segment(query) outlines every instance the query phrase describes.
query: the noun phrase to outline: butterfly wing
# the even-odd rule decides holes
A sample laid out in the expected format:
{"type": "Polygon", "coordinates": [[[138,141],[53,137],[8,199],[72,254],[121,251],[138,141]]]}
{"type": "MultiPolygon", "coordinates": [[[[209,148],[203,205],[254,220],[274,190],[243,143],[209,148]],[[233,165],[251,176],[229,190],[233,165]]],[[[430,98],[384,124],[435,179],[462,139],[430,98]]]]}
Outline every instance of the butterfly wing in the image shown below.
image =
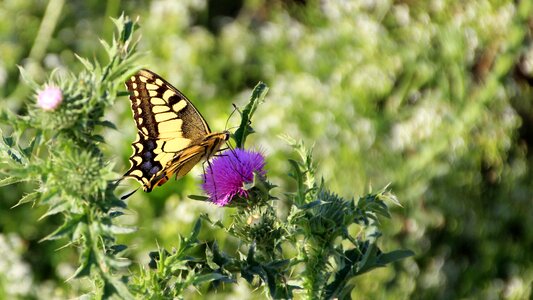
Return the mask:
{"type": "MultiPolygon", "coordinates": [[[[130,94],[131,106],[138,131],[137,138],[132,145],[134,151],[130,158],[131,166],[124,176],[133,178],[142,183],[144,191],[151,191],[155,185],[164,183],[163,178],[173,175],[167,171],[176,169],[168,169],[172,164],[176,164],[176,156],[192,145],[197,145],[211,133],[209,126],[193,104],[179,91],[158,75],[148,70],[143,69],[130,77],[125,83],[130,94]]],[[[194,164],[195,164],[203,157],[201,156],[194,164]]]]}
{"type": "Polygon", "coordinates": [[[158,185],[163,185],[171,176],[175,174],[177,179],[178,179],[184,176],[197,164],[201,161],[206,160],[213,156],[228,139],[229,139],[230,135],[227,131],[219,133],[211,133],[207,135],[200,140],[196,140],[191,143],[191,145],[182,150],[178,151],[174,156],[172,160],[168,162],[166,167],[160,175],[154,179],[158,185]]]}

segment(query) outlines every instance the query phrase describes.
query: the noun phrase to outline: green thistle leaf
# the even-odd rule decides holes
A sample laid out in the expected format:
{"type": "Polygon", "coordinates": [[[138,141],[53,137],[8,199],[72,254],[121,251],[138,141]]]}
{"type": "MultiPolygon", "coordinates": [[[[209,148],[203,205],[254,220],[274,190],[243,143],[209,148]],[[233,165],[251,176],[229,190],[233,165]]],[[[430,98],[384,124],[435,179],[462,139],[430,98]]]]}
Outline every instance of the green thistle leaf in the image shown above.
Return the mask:
{"type": "Polygon", "coordinates": [[[249,102],[245,107],[241,113],[241,122],[239,128],[235,132],[233,136],[236,142],[236,148],[243,148],[247,137],[253,130],[250,126],[253,115],[259,104],[259,103],[263,101],[268,91],[268,88],[265,83],[259,82],[252,91],[252,95],[249,102]]]}

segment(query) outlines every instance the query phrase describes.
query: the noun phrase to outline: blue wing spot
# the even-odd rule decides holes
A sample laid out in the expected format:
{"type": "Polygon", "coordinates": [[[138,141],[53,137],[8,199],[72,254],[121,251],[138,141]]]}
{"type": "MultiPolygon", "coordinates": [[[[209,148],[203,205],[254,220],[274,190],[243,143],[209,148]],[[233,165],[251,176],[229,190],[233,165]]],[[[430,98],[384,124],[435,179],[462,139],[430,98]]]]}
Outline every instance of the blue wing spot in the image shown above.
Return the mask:
{"type": "Polygon", "coordinates": [[[151,160],[153,157],[153,153],[151,152],[146,152],[142,153],[142,156],[143,160],[151,160]]]}
{"type": "Polygon", "coordinates": [[[149,175],[153,175],[155,174],[162,169],[158,166],[155,166],[151,168],[149,172],[151,174],[149,175]]]}
{"type": "Polygon", "coordinates": [[[144,145],[147,149],[149,151],[154,150],[156,147],[156,143],[152,140],[146,140],[144,143],[144,145]]]}
{"type": "Polygon", "coordinates": [[[145,162],[140,165],[140,169],[145,173],[149,172],[153,168],[153,164],[149,161],[148,161],[146,162],[145,162]]]}

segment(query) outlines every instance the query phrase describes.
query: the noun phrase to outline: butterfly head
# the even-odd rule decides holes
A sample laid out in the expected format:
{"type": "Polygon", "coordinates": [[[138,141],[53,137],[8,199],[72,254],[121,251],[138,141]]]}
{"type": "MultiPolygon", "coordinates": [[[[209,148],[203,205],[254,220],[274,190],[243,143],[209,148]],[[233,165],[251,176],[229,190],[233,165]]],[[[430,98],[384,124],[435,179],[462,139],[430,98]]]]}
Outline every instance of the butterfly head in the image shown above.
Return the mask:
{"type": "Polygon", "coordinates": [[[224,141],[228,141],[230,138],[230,133],[229,131],[226,131],[222,132],[224,135],[224,141]]]}

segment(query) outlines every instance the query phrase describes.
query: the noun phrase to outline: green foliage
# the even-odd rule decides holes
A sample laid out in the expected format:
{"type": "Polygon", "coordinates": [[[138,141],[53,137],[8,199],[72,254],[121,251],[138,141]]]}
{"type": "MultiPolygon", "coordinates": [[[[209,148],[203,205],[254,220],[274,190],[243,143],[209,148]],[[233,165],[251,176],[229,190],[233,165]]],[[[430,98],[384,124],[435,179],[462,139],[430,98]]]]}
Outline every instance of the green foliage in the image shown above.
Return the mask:
{"type": "MultiPolygon", "coordinates": [[[[390,217],[389,210],[384,200],[399,204],[395,197],[386,190],[360,198],[357,202],[344,199],[326,189],[325,184],[316,185],[315,168],[311,152],[302,144],[286,138],[299,156],[300,160],[290,160],[297,189],[294,193],[285,193],[289,213],[281,218],[283,211],[278,204],[279,199],[270,194],[276,186],[270,183],[265,176],[254,173],[253,182],[245,183],[246,194],[233,196],[226,208],[236,207],[237,211],[231,214],[232,223],[227,227],[219,221],[214,221],[206,214],[201,217],[214,228],[218,228],[240,241],[233,252],[221,252],[216,241],[206,241],[206,252],[201,251],[185,259],[184,253],[189,249],[201,245],[197,239],[200,223],[199,219],[194,227],[192,236],[170,255],[165,249],[158,251],[151,263],[156,271],[143,273],[142,278],[137,280],[137,289],[140,293],[154,297],[181,297],[186,284],[194,284],[196,278],[205,278],[216,289],[221,282],[237,282],[239,275],[254,287],[263,286],[267,295],[274,299],[292,299],[297,293],[308,299],[322,299],[347,298],[355,286],[351,282],[355,277],[371,270],[413,255],[411,251],[399,250],[383,254],[376,242],[381,235],[378,216],[390,217]],[[359,233],[355,236],[348,231],[351,226],[358,226],[359,233]]],[[[243,142],[247,132],[252,132],[250,111],[254,111],[258,102],[266,94],[266,85],[259,84],[252,93],[252,97],[241,115],[241,125],[234,135],[236,143],[243,142]]],[[[201,196],[190,196],[193,200],[212,201],[201,196]]]]}
{"type": "Polygon", "coordinates": [[[310,151],[306,150],[302,143],[293,143],[292,147],[296,148],[302,160],[301,162],[292,161],[293,171],[293,176],[297,181],[298,190],[290,196],[294,204],[290,209],[287,218],[289,225],[288,238],[293,244],[298,245],[299,256],[306,267],[303,273],[303,287],[308,299],[325,298],[329,299],[348,297],[354,287],[353,283],[349,283],[354,277],[391,262],[413,255],[411,251],[399,250],[383,254],[377,245],[377,240],[381,235],[377,216],[390,217],[387,205],[384,200],[394,203],[399,204],[394,195],[385,190],[375,194],[369,194],[355,202],[354,200],[348,201],[329,191],[322,184],[318,186],[314,177],[315,171],[310,151]],[[347,231],[353,225],[359,225],[359,231],[356,238],[347,231]]]}
{"type": "Polygon", "coordinates": [[[151,299],[183,299],[184,292],[191,286],[196,286],[204,283],[213,282],[232,282],[224,270],[224,262],[221,261],[222,257],[218,250],[216,243],[212,245],[212,249],[206,246],[198,240],[198,236],[202,222],[199,219],[195,224],[190,236],[186,238],[180,236],[179,241],[179,248],[173,250],[171,254],[165,250],[161,249],[159,251],[150,253],[151,260],[149,265],[153,270],[141,269],[139,274],[132,277],[131,290],[140,297],[147,297],[151,299]],[[199,256],[198,247],[202,249],[199,256]]]}
{"type": "MultiPolygon", "coordinates": [[[[530,16],[533,10],[531,1],[350,1],[250,1],[234,2],[229,10],[218,2],[204,0],[129,2],[14,1],[4,1],[0,13],[0,89],[3,119],[19,128],[27,125],[17,116],[35,112],[23,105],[36,89],[20,81],[17,65],[21,65],[36,82],[43,82],[53,68],[59,69],[50,79],[65,77],[65,70],[83,70],[73,53],[102,60],[108,56],[95,40],[100,36],[110,38],[112,23],[105,20],[123,10],[140,17],[143,27],[139,48],[150,51],[141,64],[163,75],[191,99],[213,127],[223,129],[232,103],[241,104],[249,97],[251,88],[261,79],[271,87],[268,100],[254,113],[254,133],[246,141],[268,152],[269,179],[279,184],[281,189],[303,193],[293,199],[305,203],[306,196],[319,191],[303,194],[307,185],[285,180],[286,158],[294,154],[277,136],[284,133],[314,144],[314,156],[325,184],[345,199],[366,193],[365,186],[391,186],[402,202],[403,209],[393,206],[390,220],[382,224],[383,233],[395,240],[381,239],[383,248],[412,248],[418,256],[354,279],[358,298],[489,298],[521,299],[530,297],[533,266],[526,250],[533,247],[531,192],[531,139],[532,55],[530,16]],[[47,5],[61,14],[46,15],[47,5]],[[17,115],[4,113],[7,107],[17,115]]],[[[8,208],[20,202],[32,202],[40,197],[35,181],[10,172],[1,183],[0,230],[5,234],[17,232],[25,246],[6,247],[21,257],[9,259],[9,264],[18,262],[32,269],[22,282],[30,282],[42,293],[41,283],[56,282],[56,290],[73,289],[72,295],[55,295],[56,299],[72,297],[92,288],[79,286],[75,280],[60,284],[69,277],[60,274],[65,264],[76,265],[67,249],[55,253],[55,242],[35,243],[62,223],[61,214],[50,215],[35,226],[31,221],[46,213],[46,206],[8,208]]],[[[144,230],[142,235],[122,237],[132,257],[144,256],[155,240],[169,250],[201,212],[215,213],[213,208],[198,201],[179,201],[197,187],[192,175],[149,194],[138,193],[128,204],[131,210],[143,213],[126,216],[144,230]]],[[[95,127],[110,146],[102,145],[106,164],[112,156],[118,170],[125,170],[135,129],[126,100],[117,102],[106,113],[120,131],[95,127]]],[[[27,159],[23,153],[37,134],[23,133],[19,138],[10,127],[1,125],[9,158],[2,163],[17,165],[27,159]]],[[[203,232],[208,240],[215,238],[226,252],[238,243],[221,232],[203,232]]],[[[232,295],[250,296],[241,283],[232,295]]],[[[38,146],[48,137],[43,135],[34,142],[38,146]]],[[[291,172],[306,179],[320,178],[291,172]]],[[[264,222],[276,229],[269,216],[264,222]]],[[[39,146],[41,158],[48,151],[39,146]]],[[[207,298],[212,293],[200,288],[207,298]]],[[[346,251],[346,258],[358,254],[346,251]]]]}
{"type": "MultiPolygon", "coordinates": [[[[1,121],[12,126],[12,135],[4,136],[0,146],[1,167],[0,172],[8,177],[2,178],[2,184],[10,184],[21,181],[28,181],[36,184],[38,188],[20,199],[17,205],[31,202],[35,205],[43,205],[48,209],[41,218],[60,214],[65,222],[42,240],[52,240],[68,238],[68,244],[77,246],[79,251],[79,266],[71,277],[89,276],[98,283],[100,289],[93,291],[93,296],[104,298],[116,292],[124,298],[131,297],[123,282],[113,275],[122,271],[131,264],[121,253],[126,247],[116,244],[116,234],[131,233],[134,229],[117,225],[114,220],[127,205],[114,195],[115,184],[110,180],[117,177],[99,147],[103,139],[96,131],[110,123],[103,121],[104,110],[114,103],[118,88],[122,84],[125,71],[132,68],[132,63],[135,58],[131,32],[136,23],[123,16],[114,21],[117,27],[118,36],[111,46],[102,41],[109,56],[109,63],[102,67],[96,62],[91,63],[87,60],[80,58],[86,69],[78,74],[68,74],[64,77],[52,76],[46,86],[58,86],[62,94],[62,100],[56,109],[45,111],[38,102],[29,104],[25,115],[16,115],[6,109],[1,113],[1,121]]],[[[29,81],[30,85],[40,89],[36,83],[29,81]]]]}
{"type": "MultiPolygon", "coordinates": [[[[403,207],[383,230],[396,235],[395,244],[420,254],[416,259],[397,264],[394,272],[380,272],[358,279],[360,297],[373,298],[384,293],[391,298],[449,298],[518,295],[509,297],[526,298],[531,294],[532,264],[519,249],[529,249],[533,242],[530,232],[532,210],[528,196],[531,192],[531,117],[531,72],[527,62],[531,60],[531,37],[529,21],[533,9],[530,1],[454,1],[404,2],[382,1],[361,2],[307,1],[305,5],[287,4],[268,4],[264,1],[245,2],[235,18],[221,26],[213,33],[202,27],[194,26],[199,8],[193,7],[187,12],[192,25],[182,24],[176,29],[161,29],[155,21],[144,28],[149,33],[144,42],[153,49],[162,30],[167,39],[159,51],[166,54],[153,57],[154,65],[170,61],[181,66],[175,75],[193,86],[210,87],[199,90],[199,98],[212,95],[233,101],[248,81],[263,80],[271,87],[269,98],[255,115],[253,143],[266,147],[271,156],[269,163],[271,177],[281,177],[287,170],[280,157],[289,156],[277,134],[289,134],[314,143],[315,157],[329,187],[345,197],[364,193],[364,186],[391,186],[403,201],[403,207]],[[195,48],[193,53],[164,50],[195,48]]],[[[156,10],[150,16],[160,16],[156,10]]]]}
{"type": "MultiPolygon", "coordinates": [[[[279,217],[282,212],[279,205],[275,205],[278,199],[271,195],[271,190],[277,186],[270,183],[262,176],[254,176],[254,181],[247,186],[247,196],[234,196],[229,206],[237,207],[237,211],[231,217],[233,221],[230,226],[225,226],[220,222],[213,222],[206,214],[203,218],[211,224],[223,230],[240,241],[236,255],[223,254],[218,256],[222,257],[224,270],[233,270],[231,277],[236,281],[238,273],[251,284],[257,285],[257,280],[267,288],[271,298],[293,298],[298,292],[308,299],[348,298],[355,285],[351,282],[355,277],[371,270],[413,255],[412,251],[398,250],[384,254],[377,245],[377,241],[381,234],[378,216],[390,218],[389,210],[385,200],[399,205],[396,197],[385,190],[375,194],[368,194],[357,201],[344,199],[329,191],[323,183],[317,186],[315,176],[316,170],[310,150],[306,149],[302,143],[286,138],[299,156],[299,160],[288,160],[293,168],[292,175],[296,182],[297,191],[286,194],[288,205],[288,213],[284,218],[279,217]],[[348,230],[353,226],[357,226],[359,231],[354,237],[348,230]],[[284,247],[293,249],[284,252],[284,247]]],[[[250,120],[246,114],[242,114],[241,127],[236,130],[241,131],[243,127],[249,127],[250,120]]],[[[208,199],[196,196],[192,199],[208,201],[208,199]]],[[[252,96],[250,102],[254,103],[257,97],[252,96]]],[[[255,90],[252,95],[258,94],[255,90]]]]}
{"type": "MultiPolygon", "coordinates": [[[[376,221],[375,211],[388,216],[388,207],[376,197],[378,205],[357,205],[352,201],[347,201],[315,185],[314,170],[299,168],[313,166],[311,154],[300,144],[294,146],[302,156],[302,162],[292,161],[299,190],[288,198],[289,203],[299,203],[291,208],[286,220],[280,219],[272,201],[278,200],[269,193],[275,186],[256,173],[252,182],[246,184],[247,196],[236,197],[231,203],[238,208],[232,225],[226,228],[219,223],[212,223],[207,215],[197,221],[190,236],[179,240],[179,247],[170,253],[163,249],[150,253],[152,270],[140,269],[139,274],[129,277],[124,272],[130,265],[130,260],[122,256],[128,246],[117,243],[117,235],[135,232],[133,228],[123,226],[115,222],[116,217],[122,216],[127,205],[113,194],[117,183],[110,180],[114,175],[111,165],[105,162],[100,146],[104,138],[94,132],[100,127],[115,128],[112,123],[102,120],[105,109],[113,104],[118,85],[135,58],[131,41],[135,24],[125,17],[114,21],[119,33],[111,45],[102,42],[109,56],[109,63],[103,67],[79,57],[86,70],[77,75],[71,74],[65,77],[52,77],[43,89],[21,70],[29,84],[38,90],[36,103],[29,104],[26,115],[16,115],[7,110],[2,114],[4,123],[13,125],[11,136],[4,137],[1,146],[3,162],[1,172],[9,176],[1,180],[2,186],[26,180],[37,183],[38,188],[20,199],[16,206],[31,202],[48,208],[41,218],[62,214],[64,222],[41,241],[68,239],[68,245],[75,245],[79,252],[79,265],[70,278],[90,277],[97,289],[92,292],[93,297],[106,298],[115,294],[124,299],[147,296],[151,298],[183,298],[187,288],[209,285],[216,289],[221,283],[235,283],[240,276],[254,286],[264,286],[271,298],[292,298],[295,290],[304,289],[307,298],[345,296],[352,288],[348,283],[352,278],[371,269],[393,261],[401,256],[389,256],[388,260],[381,259],[381,253],[376,245],[377,235],[371,241],[360,235],[357,242],[348,232],[349,225],[357,224],[364,228],[376,221]],[[198,238],[202,219],[225,230],[227,234],[240,239],[241,244],[233,256],[221,251],[216,240],[201,243],[198,238]],[[353,242],[348,251],[358,250],[358,261],[354,255],[347,260],[342,246],[334,241],[339,237],[353,242]],[[293,258],[283,252],[282,245],[297,248],[299,253],[293,258]],[[61,93],[60,97],[50,96],[50,87],[58,87],[61,93]],[[330,265],[329,260],[342,261],[342,269],[330,265]],[[25,135],[33,135],[27,147],[23,147],[25,135]],[[52,105],[42,106],[44,97],[49,97],[48,101],[56,101],[52,105]],[[305,265],[304,272],[296,272],[300,265],[305,265]],[[336,276],[334,281],[327,285],[331,276],[336,276]],[[305,195],[305,199],[299,199],[298,195],[305,195]]],[[[268,89],[265,84],[259,83],[254,90],[247,106],[242,110],[240,126],[232,136],[239,147],[243,148],[247,137],[252,132],[251,119],[258,106],[263,100],[268,89]]],[[[378,227],[372,226],[375,236],[378,227]]]]}

